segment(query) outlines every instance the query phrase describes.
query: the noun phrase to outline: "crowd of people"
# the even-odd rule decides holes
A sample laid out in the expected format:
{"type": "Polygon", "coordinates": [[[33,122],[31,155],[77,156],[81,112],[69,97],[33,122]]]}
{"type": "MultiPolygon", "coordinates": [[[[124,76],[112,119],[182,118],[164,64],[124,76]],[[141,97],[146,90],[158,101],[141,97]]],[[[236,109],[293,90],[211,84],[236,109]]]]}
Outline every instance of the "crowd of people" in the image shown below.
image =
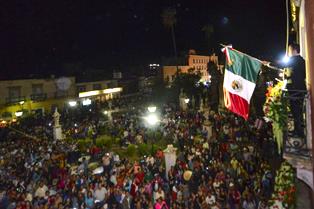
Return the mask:
{"type": "MultiPolygon", "coordinates": [[[[83,208],[90,209],[97,208],[138,209],[151,208],[155,209],[186,208],[222,209],[226,208],[235,209],[260,209],[267,208],[267,202],[272,193],[274,176],[272,166],[269,161],[276,153],[271,133],[266,124],[257,126],[253,121],[246,122],[230,113],[225,112],[204,114],[198,111],[184,112],[179,110],[174,106],[166,105],[160,109],[161,120],[155,131],[162,132],[162,137],[166,137],[171,139],[170,143],[178,148],[176,163],[166,172],[163,154],[160,150],[148,156],[141,156],[138,160],[133,162],[110,151],[104,152],[101,147],[97,158],[89,153],[78,151],[76,143],[52,140],[51,116],[34,118],[32,124],[38,124],[42,126],[36,138],[30,138],[9,130],[6,134],[0,145],[0,208],[83,208]],[[212,129],[211,133],[203,127],[205,121],[210,122],[212,129]]],[[[122,145],[132,143],[137,144],[146,143],[151,139],[145,134],[147,129],[140,121],[142,109],[137,107],[135,111],[114,115],[111,125],[105,124],[113,136],[120,137],[122,145]]],[[[66,131],[76,124],[94,124],[97,133],[99,118],[96,109],[92,109],[89,114],[75,116],[75,123],[73,117],[64,117],[68,114],[64,113],[60,124],[72,124],[64,127],[66,131]]],[[[34,130],[28,129],[29,123],[21,123],[14,127],[23,130],[29,130],[28,134],[35,134],[34,130]]]]}

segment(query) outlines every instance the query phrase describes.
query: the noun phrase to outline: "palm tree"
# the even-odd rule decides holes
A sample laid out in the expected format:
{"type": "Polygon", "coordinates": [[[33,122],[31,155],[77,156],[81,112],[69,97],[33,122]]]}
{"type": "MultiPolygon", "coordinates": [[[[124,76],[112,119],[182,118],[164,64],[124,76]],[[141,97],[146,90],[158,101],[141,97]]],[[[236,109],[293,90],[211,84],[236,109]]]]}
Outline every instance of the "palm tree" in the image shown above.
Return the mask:
{"type": "Polygon", "coordinates": [[[206,26],[205,24],[202,28],[202,32],[204,32],[205,40],[208,48],[210,47],[211,43],[212,36],[214,32],[214,29],[212,25],[208,24],[206,26]]]}
{"type": "Polygon", "coordinates": [[[176,63],[177,66],[177,49],[175,36],[174,27],[176,23],[176,10],[172,8],[167,8],[165,9],[164,9],[161,15],[163,23],[163,24],[166,28],[171,30],[172,39],[174,52],[176,63]]]}

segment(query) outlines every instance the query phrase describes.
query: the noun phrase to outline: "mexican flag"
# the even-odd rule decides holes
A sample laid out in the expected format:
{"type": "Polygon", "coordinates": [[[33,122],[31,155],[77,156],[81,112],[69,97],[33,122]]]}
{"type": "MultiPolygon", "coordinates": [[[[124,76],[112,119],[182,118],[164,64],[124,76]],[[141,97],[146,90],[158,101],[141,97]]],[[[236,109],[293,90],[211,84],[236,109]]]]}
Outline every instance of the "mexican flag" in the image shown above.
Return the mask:
{"type": "Polygon", "coordinates": [[[233,49],[229,47],[224,47],[223,51],[226,55],[226,61],[224,79],[223,87],[224,93],[224,101],[226,108],[235,113],[241,116],[247,120],[249,115],[249,110],[250,100],[254,91],[256,84],[257,77],[261,67],[261,62],[254,58],[233,49]]]}

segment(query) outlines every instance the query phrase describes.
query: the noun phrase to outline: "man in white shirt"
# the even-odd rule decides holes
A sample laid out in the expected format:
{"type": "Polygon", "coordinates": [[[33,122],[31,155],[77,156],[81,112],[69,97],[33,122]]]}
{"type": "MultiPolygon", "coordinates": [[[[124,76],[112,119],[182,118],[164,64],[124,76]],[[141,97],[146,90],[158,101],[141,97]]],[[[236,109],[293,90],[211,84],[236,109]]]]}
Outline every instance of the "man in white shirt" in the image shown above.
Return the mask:
{"type": "Polygon", "coordinates": [[[43,182],[40,182],[40,184],[38,188],[35,193],[35,197],[44,198],[47,191],[48,191],[48,187],[46,185],[45,186],[43,182]]]}
{"type": "Polygon", "coordinates": [[[216,199],[214,195],[213,195],[209,192],[205,200],[207,204],[211,206],[215,204],[216,203],[216,199]]]}
{"type": "Polygon", "coordinates": [[[100,202],[104,201],[107,193],[107,190],[103,184],[99,184],[97,188],[94,193],[95,200],[99,201],[100,202]]]}

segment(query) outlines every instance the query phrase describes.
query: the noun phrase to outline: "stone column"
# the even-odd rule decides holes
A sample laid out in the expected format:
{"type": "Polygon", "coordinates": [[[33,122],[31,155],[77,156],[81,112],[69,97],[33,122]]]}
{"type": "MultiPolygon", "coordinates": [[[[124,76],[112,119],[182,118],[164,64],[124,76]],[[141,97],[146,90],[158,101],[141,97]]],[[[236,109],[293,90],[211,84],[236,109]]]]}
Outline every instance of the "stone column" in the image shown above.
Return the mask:
{"type": "Polygon", "coordinates": [[[53,139],[55,140],[59,140],[63,139],[62,128],[59,122],[60,116],[61,116],[58,112],[56,107],[54,114],[53,115],[54,120],[53,133],[53,139]]]}

